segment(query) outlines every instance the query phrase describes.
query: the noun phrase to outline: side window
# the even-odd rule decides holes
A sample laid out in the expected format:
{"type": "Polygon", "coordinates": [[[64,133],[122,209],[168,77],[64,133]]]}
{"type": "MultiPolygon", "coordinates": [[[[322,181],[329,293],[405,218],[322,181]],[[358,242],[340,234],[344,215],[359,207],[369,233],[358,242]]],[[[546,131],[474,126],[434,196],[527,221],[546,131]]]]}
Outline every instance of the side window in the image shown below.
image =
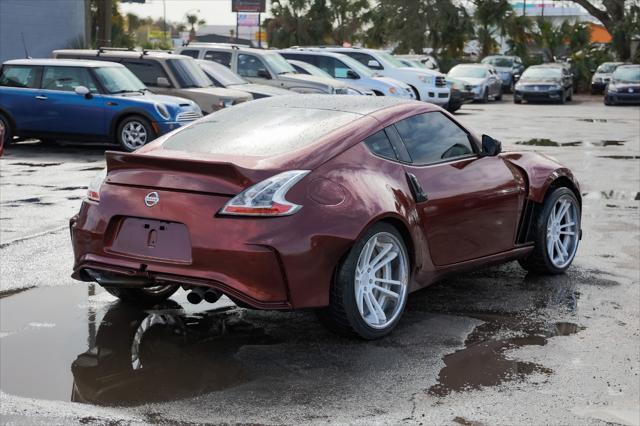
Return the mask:
{"type": "Polygon", "coordinates": [[[258,77],[258,70],[266,70],[267,68],[259,58],[253,55],[243,54],[238,54],[238,74],[244,77],[258,77]]]}
{"type": "Polygon", "coordinates": [[[413,163],[419,165],[423,165],[441,162],[445,160],[472,155],[473,150],[467,133],[450,119],[440,112],[432,112],[417,115],[403,120],[395,124],[398,131],[404,142],[413,163]]]}
{"type": "Polygon", "coordinates": [[[302,74],[309,74],[309,72],[308,72],[304,69],[298,65],[294,64],[290,64],[293,66],[297,73],[302,74]]]}
{"type": "MultiPolygon", "coordinates": [[[[374,60],[375,60],[375,58],[368,54],[359,52],[340,52],[338,53],[343,53],[351,57],[366,66],[368,66],[369,61],[374,60]]],[[[382,65],[380,65],[379,69],[383,69],[382,65]]]]}
{"type": "Polygon", "coordinates": [[[85,86],[92,92],[97,92],[97,88],[87,68],[73,67],[49,66],[44,68],[42,83],[42,89],[47,90],[63,91],[72,92],[77,86],[85,86]]]}
{"type": "Polygon", "coordinates": [[[365,145],[375,154],[386,159],[397,160],[397,157],[389,139],[386,134],[384,130],[381,130],[368,137],[364,141],[365,145]]]}
{"type": "Polygon", "coordinates": [[[350,69],[340,61],[332,57],[326,56],[317,56],[317,66],[335,78],[347,78],[347,70],[350,69]]]}
{"type": "Polygon", "coordinates": [[[161,64],[155,61],[125,61],[121,62],[147,86],[157,87],[157,80],[160,76],[169,79],[161,64]]]}
{"type": "Polygon", "coordinates": [[[231,52],[213,51],[206,51],[203,59],[216,62],[221,64],[227,67],[230,67],[231,61],[231,52]]]}
{"type": "Polygon", "coordinates": [[[4,65],[0,74],[0,86],[20,88],[29,88],[34,89],[39,87],[42,68],[35,66],[20,66],[4,65]]]}
{"type": "Polygon", "coordinates": [[[195,59],[197,59],[199,54],[199,51],[197,50],[184,50],[179,53],[179,54],[189,56],[195,59]]]}

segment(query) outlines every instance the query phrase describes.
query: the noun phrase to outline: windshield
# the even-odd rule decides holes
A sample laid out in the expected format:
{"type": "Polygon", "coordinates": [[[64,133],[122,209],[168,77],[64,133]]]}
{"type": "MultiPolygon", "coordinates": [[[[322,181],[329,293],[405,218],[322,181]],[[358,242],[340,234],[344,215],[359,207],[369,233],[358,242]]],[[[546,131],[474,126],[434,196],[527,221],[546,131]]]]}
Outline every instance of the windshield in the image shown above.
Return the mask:
{"type": "Polygon", "coordinates": [[[177,80],[182,88],[211,87],[212,83],[192,58],[189,59],[170,59],[167,61],[177,80]]]}
{"type": "Polygon", "coordinates": [[[494,66],[497,67],[506,67],[511,68],[513,65],[513,59],[506,57],[486,57],[488,58],[484,58],[481,62],[485,64],[489,64],[494,66]]]}
{"type": "Polygon", "coordinates": [[[234,73],[231,69],[217,63],[209,61],[199,61],[200,66],[202,67],[204,71],[217,81],[223,86],[246,84],[248,84],[248,82],[238,75],[234,73]]]}
{"type": "Polygon", "coordinates": [[[596,72],[599,73],[612,73],[619,65],[620,64],[610,63],[603,63],[597,68],[596,72]]]}
{"type": "Polygon", "coordinates": [[[107,92],[111,94],[130,92],[144,91],[146,87],[130,70],[124,67],[98,67],[94,69],[98,79],[107,92]]]}
{"type": "Polygon", "coordinates": [[[454,77],[465,78],[485,78],[487,73],[486,68],[480,67],[457,66],[450,70],[451,71],[447,74],[454,77]]]}
{"type": "Polygon", "coordinates": [[[635,66],[631,67],[618,67],[615,71],[612,76],[613,80],[619,81],[632,82],[636,82],[640,81],[640,66],[635,66]]]}
{"type": "Polygon", "coordinates": [[[390,54],[386,52],[378,51],[378,55],[395,67],[407,67],[406,65],[396,58],[394,57],[390,54]]]}
{"type": "Polygon", "coordinates": [[[284,57],[277,53],[267,53],[262,55],[262,57],[276,74],[295,73],[295,69],[291,66],[284,57]]]}
{"type": "Polygon", "coordinates": [[[345,55],[341,55],[340,60],[351,69],[361,75],[368,77],[373,77],[379,75],[366,66],[354,59],[350,57],[345,55]]]}
{"type": "Polygon", "coordinates": [[[538,68],[532,67],[525,70],[520,80],[550,79],[560,79],[562,75],[560,67],[542,67],[538,68]]]}

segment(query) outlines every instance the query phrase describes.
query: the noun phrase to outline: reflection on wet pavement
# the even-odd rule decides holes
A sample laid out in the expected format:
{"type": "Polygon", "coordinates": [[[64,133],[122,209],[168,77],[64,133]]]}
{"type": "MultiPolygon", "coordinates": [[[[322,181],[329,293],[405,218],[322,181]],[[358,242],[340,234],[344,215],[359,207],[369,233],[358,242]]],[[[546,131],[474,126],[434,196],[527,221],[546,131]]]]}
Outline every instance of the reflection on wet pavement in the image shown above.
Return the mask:
{"type": "Polygon", "coordinates": [[[606,191],[582,192],[583,199],[589,199],[620,200],[632,200],[636,201],[640,200],[640,192],[630,192],[611,190],[606,191]]]}

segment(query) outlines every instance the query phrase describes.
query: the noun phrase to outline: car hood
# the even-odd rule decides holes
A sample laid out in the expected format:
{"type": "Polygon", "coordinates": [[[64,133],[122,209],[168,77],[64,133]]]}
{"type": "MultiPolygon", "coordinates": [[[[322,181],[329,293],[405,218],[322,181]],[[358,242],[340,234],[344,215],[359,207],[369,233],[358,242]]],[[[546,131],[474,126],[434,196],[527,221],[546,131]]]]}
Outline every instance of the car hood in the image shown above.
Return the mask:
{"type": "Polygon", "coordinates": [[[288,95],[294,93],[288,90],[276,87],[266,85],[249,83],[250,84],[245,84],[231,85],[227,87],[234,90],[239,90],[247,92],[264,96],[269,96],[288,95]]]}
{"type": "Polygon", "coordinates": [[[471,85],[478,85],[482,84],[485,80],[484,78],[476,78],[458,77],[454,77],[457,79],[471,85]]]}
{"type": "Polygon", "coordinates": [[[399,69],[405,71],[411,72],[415,74],[434,76],[439,76],[443,75],[443,74],[437,71],[425,69],[421,69],[412,67],[400,67],[396,69],[399,69]]]}
{"type": "Polygon", "coordinates": [[[391,87],[398,87],[404,89],[410,89],[410,86],[405,83],[395,79],[389,77],[385,77],[379,76],[381,77],[373,77],[374,80],[381,82],[391,87]]]}
{"type": "Polygon", "coordinates": [[[156,103],[160,103],[176,107],[180,106],[181,107],[192,106],[196,104],[194,102],[187,99],[174,96],[156,94],[149,92],[145,92],[144,94],[132,93],[126,93],[110,95],[115,97],[124,98],[131,101],[143,102],[152,104],[156,103]]]}
{"type": "Polygon", "coordinates": [[[279,78],[284,81],[289,81],[299,83],[305,83],[308,85],[319,87],[327,87],[342,88],[346,89],[348,86],[341,82],[334,79],[302,74],[296,74],[288,73],[279,75],[279,78]]]}
{"type": "Polygon", "coordinates": [[[497,70],[496,71],[504,73],[513,73],[513,69],[510,67],[493,67],[497,70]]]}
{"type": "Polygon", "coordinates": [[[251,95],[249,93],[239,90],[230,89],[226,88],[210,87],[203,88],[195,88],[181,89],[188,92],[199,95],[209,95],[218,97],[222,98],[235,99],[242,99],[247,100],[251,99],[251,95]]]}

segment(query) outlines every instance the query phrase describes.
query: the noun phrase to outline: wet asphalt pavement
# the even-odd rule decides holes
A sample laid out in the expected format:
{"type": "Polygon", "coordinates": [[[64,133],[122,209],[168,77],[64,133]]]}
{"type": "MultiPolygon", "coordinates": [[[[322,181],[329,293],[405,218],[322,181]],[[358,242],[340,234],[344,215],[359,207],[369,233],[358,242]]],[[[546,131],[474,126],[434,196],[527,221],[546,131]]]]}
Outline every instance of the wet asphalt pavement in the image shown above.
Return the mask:
{"type": "Polygon", "coordinates": [[[516,262],[460,276],[412,294],[402,321],[390,337],[371,343],[336,337],[320,326],[312,312],[265,312],[237,308],[225,298],[214,304],[190,305],[181,291],[165,304],[147,312],[125,307],[97,286],[71,280],[72,255],[66,222],[78,209],[90,178],[103,166],[104,147],[63,146],[23,143],[9,149],[0,161],[0,424],[298,424],[302,423],[495,425],[546,424],[640,424],[640,107],[604,107],[598,97],[578,96],[569,105],[514,105],[509,101],[464,106],[458,117],[464,124],[502,140],[506,149],[537,150],[560,160],[574,170],[583,186],[583,237],[573,268],[564,276],[540,277],[525,273],[516,262]]]}

